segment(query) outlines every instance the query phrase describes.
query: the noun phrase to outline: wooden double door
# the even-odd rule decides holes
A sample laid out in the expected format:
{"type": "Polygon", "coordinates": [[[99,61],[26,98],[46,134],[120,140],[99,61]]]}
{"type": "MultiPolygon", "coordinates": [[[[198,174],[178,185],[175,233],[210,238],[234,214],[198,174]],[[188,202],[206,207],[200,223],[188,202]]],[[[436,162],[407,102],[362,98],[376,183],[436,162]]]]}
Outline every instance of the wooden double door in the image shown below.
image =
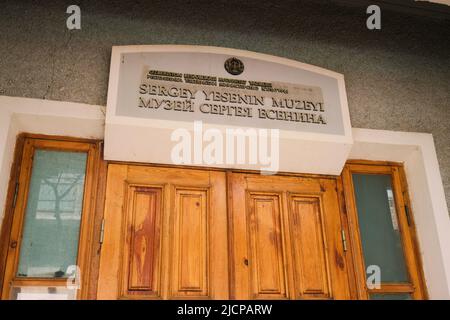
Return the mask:
{"type": "Polygon", "coordinates": [[[336,180],[331,178],[309,178],[289,176],[265,176],[253,174],[191,169],[109,164],[105,210],[104,238],[101,253],[98,288],[98,299],[350,299],[348,275],[344,250],[341,238],[341,225],[336,180]]]}

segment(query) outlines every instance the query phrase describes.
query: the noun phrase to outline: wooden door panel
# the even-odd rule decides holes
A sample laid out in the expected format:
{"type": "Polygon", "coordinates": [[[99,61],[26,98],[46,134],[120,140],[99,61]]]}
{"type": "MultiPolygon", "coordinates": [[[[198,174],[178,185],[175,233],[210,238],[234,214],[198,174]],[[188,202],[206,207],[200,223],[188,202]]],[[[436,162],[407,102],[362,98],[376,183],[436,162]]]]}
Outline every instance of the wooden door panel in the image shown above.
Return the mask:
{"type": "Polygon", "coordinates": [[[286,274],[284,268],[286,255],[283,248],[283,242],[281,230],[282,226],[280,207],[280,196],[277,194],[257,194],[249,193],[249,213],[248,218],[250,242],[249,246],[250,254],[250,265],[252,280],[252,298],[287,298],[286,287],[286,274]]]}
{"type": "Polygon", "coordinates": [[[262,176],[254,174],[229,173],[230,236],[232,283],[232,296],[237,299],[265,298],[278,299],[349,299],[348,279],[341,239],[341,225],[335,179],[307,178],[280,176],[262,176]],[[258,251],[259,247],[263,248],[263,259],[258,251]]]}
{"type": "Polygon", "coordinates": [[[209,265],[208,260],[208,199],[208,189],[201,190],[182,188],[175,190],[175,204],[173,230],[171,237],[173,241],[173,260],[172,264],[173,268],[172,276],[170,282],[172,288],[171,293],[171,297],[208,296],[208,269],[209,265]]]}
{"type": "Polygon", "coordinates": [[[225,173],[211,171],[111,164],[108,169],[107,193],[105,207],[105,239],[102,247],[98,289],[98,299],[176,299],[180,298],[199,299],[228,299],[228,277],[226,192],[225,173]]]}
{"type": "Polygon", "coordinates": [[[105,236],[101,254],[98,290],[98,299],[229,299],[349,299],[348,278],[341,238],[341,226],[335,179],[305,178],[282,176],[263,176],[255,174],[228,173],[227,180],[224,172],[201,170],[110,164],[108,171],[107,194],[105,208],[105,236]]]}
{"type": "Polygon", "coordinates": [[[160,297],[161,253],[161,234],[162,224],[161,220],[162,212],[162,187],[129,186],[128,190],[127,217],[126,237],[127,241],[123,265],[124,275],[128,275],[128,277],[123,276],[122,291],[122,296],[137,295],[141,297],[160,297]]]}
{"type": "Polygon", "coordinates": [[[293,256],[293,271],[295,282],[296,297],[301,298],[319,298],[329,298],[329,291],[328,268],[329,264],[326,258],[326,244],[322,221],[321,202],[320,197],[306,197],[299,195],[292,195],[289,197],[290,207],[289,222],[293,256]]]}

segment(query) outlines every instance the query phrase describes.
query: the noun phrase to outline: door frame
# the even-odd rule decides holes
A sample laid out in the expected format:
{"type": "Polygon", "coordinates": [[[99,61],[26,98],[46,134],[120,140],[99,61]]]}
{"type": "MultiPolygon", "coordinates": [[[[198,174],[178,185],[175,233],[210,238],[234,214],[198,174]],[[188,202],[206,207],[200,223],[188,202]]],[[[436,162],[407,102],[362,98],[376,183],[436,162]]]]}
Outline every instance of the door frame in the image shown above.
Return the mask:
{"type": "MultiPolygon", "coordinates": [[[[98,156],[96,160],[96,177],[94,182],[97,192],[92,198],[92,237],[90,243],[90,253],[89,258],[91,265],[89,277],[86,281],[87,286],[80,297],[82,299],[96,299],[101,245],[103,215],[105,206],[107,179],[107,169],[109,164],[127,164],[141,166],[146,166],[217,171],[225,172],[227,180],[227,202],[229,197],[228,186],[230,173],[255,173],[259,175],[259,171],[252,170],[215,168],[199,166],[173,165],[111,161],[103,160],[103,141],[99,140],[52,135],[22,133],[17,136],[5,205],[5,213],[2,223],[0,235],[0,288],[4,286],[6,260],[11,234],[12,221],[14,212],[13,207],[16,184],[20,173],[24,141],[28,138],[80,142],[95,142],[98,147],[98,156]]],[[[351,235],[347,216],[346,199],[342,180],[342,176],[280,172],[276,176],[287,176],[313,178],[327,178],[336,179],[341,223],[346,235],[351,235]]],[[[358,289],[358,276],[355,267],[355,250],[352,241],[347,241],[347,251],[345,257],[349,274],[348,275],[351,299],[361,298],[358,289]]],[[[406,176],[403,168],[403,164],[396,162],[364,160],[350,160],[346,163],[360,163],[376,165],[395,165],[402,168],[402,182],[406,183],[406,176]]],[[[231,285],[233,275],[231,271],[228,278],[231,285]]],[[[423,276],[422,264],[420,262],[420,270],[423,276]]],[[[229,205],[226,210],[231,210],[229,205]]],[[[409,194],[406,201],[409,201],[409,194]]]]}
{"type": "MultiPolygon", "coordinates": [[[[25,206],[21,211],[21,216],[15,216],[16,205],[26,205],[28,188],[31,177],[32,162],[33,154],[26,154],[31,159],[23,158],[27,146],[31,153],[38,144],[40,148],[56,150],[82,150],[88,152],[88,160],[86,166],[86,183],[82,218],[80,224],[80,236],[78,246],[78,258],[81,263],[81,287],[77,294],[77,299],[91,299],[96,288],[96,284],[92,278],[96,276],[98,261],[96,253],[99,249],[98,244],[94,239],[98,236],[98,214],[103,211],[103,207],[99,205],[102,194],[102,170],[105,163],[102,159],[102,140],[76,138],[61,136],[52,136],[37,134],[22,133],[18,135],[14,155],[14,160],[11,171],[5,208],[5,215],[2,223],[0,237],[0,283],[1,293],[0,297],[4,298],[6,290],[10,291],[10,283],[20,252],[8,253],[13,240],[22,235],[23,229],[23,222],[25,215],[25,206]],[[89,191],[97,189],[96,194],[89,191]],[[13,265],[10,260],[14,258],[13,265]]],[[[67,283],[65,279],[51,279],[31,278],[16,282],[25,283],[29,285],[47,285],[52,287],[67,283]]],[[[20,251],[20,239],[18,239],[18,247],[20,251]]]]}
{"type": "Polygon", "coordinates": [[[349,231],[349,242],[351,243],[354,274],[356,286],[355,290],[357,299],[369,299],[369,294],[398,293],[410,293],[414,299],[428,299],[428,294],[424,274],[419,243],[417,239],[416,226],[413,212],[411,207],[407,182],[403,164],[394,162],[384,161],[348,160],[341,174],[341,181],[343,189],[343,199],[345,207],[345,214],[349,231]],[[356,205],[355,190],[353,184],[353,180],[351,176],[353,173],[378,175],[377,174],[389,175],[391,179],[394,196],[395,209],[400,229],[402,249],[404,255],[407,272],[411,282],[407,284],[396,283],[382,284],[380,289],[369,289],[366,284],[366,278],[365,265],[356,205]]]}
{"type": "MultiPolygon", "coordinates": [[[[340,254],[344,260],[346,279],[343,283],[346,283],[348,294],[348,299],[356,299],[356,293],[354,289],[356,285],[353,270],[351,248],[345,245],[343,240],[341,232],[345,235],[349,234],[348,228],[344,214],[343,207],[344,203],[341,192],[342,188],[340,177],[336,176],[332,176],[305,174],[284,173],[273,175],[273,177],[300,178],[319,180],[320,189],[315,192],[312,191],[306,192],[304,197],[322,199],[322,195],[319,195],[322,191],[324,180],[329,180],[329,182],[335,184],[331,192],[335,192],[337,203],[338,216],[334,222],[339,224],[339,228],[335,230],[342,241],[342,252],[340,254]]],[[[234,256],[233,250],[235,246],[232,238],[234,234],[232,230],[234,226],[233,204],[231,186],[235,180],[239,178],[240,175],[247,178],[253,175],[257,178],[261,173],[248,170],[228,170],[227,174],[228,194],[228,206],[229,244],[230,256],[234,256]]],[[[230,294],[231,298],[235,298],[236,294],[234,286],[235,278],[236,272],[232,269],[236,267],[234,263],[230,263],[230,294]]],[[[325,238],[331,239],[332,235],[324,230],[331,226],[323,223],[322,230],[324,231],[325,243],[330,244],[325,238]]],[[[245,190],[247,196],[251,193],[260,194],[273,193],[270,191],[253,191],[245,190]]],[[[331,281],[328,283],[331,296],[332,294],[333,279],[331,277],[330,270],[327,270],[328,276],[331,281]]],[[[325,252],[325,260],[329,259],[330,264],[334,263],[334,259],[329,257],[330,252],[325,252]]],[[[324,219],[322,204],[320,204],[320,219],[324,219]]],[[[294,296],[293,287],[289,288],[288,296],[294,296]]],[[[288,235],[289,243],[292,242],[291,233],[286,231],[288,235]]],[[[246,237],[249,236],[248,225],[247,230],[246,237]]],[[[274,194],[278,194],[279,191],[273,191],[274,194]]],[[[335,243],[341,245],[338,239],[335,243]]],[[[291,286],[293,285],[292,281],[288,281],[291,286]]],[[[286,202],[284,205],[288,208],[288,204],[286,202]]],[[[288,227],[286,224],[282,229],[288,227]]],[[[247,206],[245,210],[250,210],[247,206]]],[[[336,276],[336,272],[332,272],[336,276]]],[[[248,216],[243,219],[248,219],[248,216]]],[[[283,238],[282,240],[288,240],[283,238]]]]}

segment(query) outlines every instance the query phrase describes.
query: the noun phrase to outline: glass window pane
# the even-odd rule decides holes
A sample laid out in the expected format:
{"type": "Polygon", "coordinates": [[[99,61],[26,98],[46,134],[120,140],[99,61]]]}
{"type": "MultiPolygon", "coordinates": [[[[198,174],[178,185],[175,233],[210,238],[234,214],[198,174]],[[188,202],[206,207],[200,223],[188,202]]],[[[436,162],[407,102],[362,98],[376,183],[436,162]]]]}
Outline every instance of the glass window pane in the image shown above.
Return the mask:
{"type": "Polygon", "coordinates": [[[387,294],[370,294],[370,300],[412,300],[412,298],[410,294],[406,293],[399,293],[393,294],[395,293],[391,293],[387,294]]]}
{"type": "Polygon", "coordinates": [[[353,180],[355,191],[358,216],[363,252],[366,268],[371,265],[375,265],[379,267],[381,272],[381,282],[408,282],[408,277],[402,247],[401,238],[395,205],[390,175],[379,175],[353,174],[353,180]]]}
{"type": "Polygon", "coordinates": [[[22,277],[64,277],[68,266],[76,264],[77,256],[79,232],[83,199],[85,174],[87,157],[87,153],[43,150],[35,150],[32,173],[29,189],[17,276],[22,277]]]}

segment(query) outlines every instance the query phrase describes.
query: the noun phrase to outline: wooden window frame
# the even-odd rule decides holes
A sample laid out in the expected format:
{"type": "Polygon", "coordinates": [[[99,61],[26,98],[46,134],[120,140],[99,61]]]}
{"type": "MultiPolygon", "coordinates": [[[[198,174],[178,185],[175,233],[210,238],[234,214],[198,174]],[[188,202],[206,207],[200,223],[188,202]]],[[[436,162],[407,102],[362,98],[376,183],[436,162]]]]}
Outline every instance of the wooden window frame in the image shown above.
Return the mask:
{"type": "MultiPolygon", "coordinates": [[[[414,299],[428,299],[417,240],[413,216],[410,207],[407,184],[403,164],[380,161],[353,160],[347,162],[341,176],[337,178],[339,199],[343,227],[349,235],[348,239],[349,251],[347,256],[348,262],[351,297],[358,299],[368,299],[369,293],[410,293],[414,299]],[[411,284],[383,284],[380,290],[368,290],[366,286],[365,270],[352,179],[352,172],[375,174],[388,174],[392,176],[392,180],[396,207],[402,234],[402,242],[408,257],[406,264],[411,280],[411,284]],[[406,219],[405,206],[409,207],[409,227],[406,219]]],[[[100,241],[101,226],[103,217],[106,186],[107,168],[108,162],[102,159],[102,141],[98,140],[31,134],[24,133],[19,135],[17,140],[5,206],[5,210],[0,237],[0,291],[2,299],[9,299],[10,289],[17,266],[17,260],[12,266],[8,265],[10,245],[17,237],[17,229],[20,235],[23,230],[15,228],[16,233],[12,234],[17,218],[15,214],[14,200],[17,181],[20,186],[16,203],[16,209],[20,201],[24,202],[28,198],[24,194],[24,184],[28,188],[31,172],[31,162],[29,161],[27,170],[23,170],[27,164],[24,155],[27,142],[32,141],[38,141],[43,145],[47,145],[60,150],[74,150],[67,146],[80,146],[90,152],[87,165],[86,180],[89,180],[90,189],[85,189],[82,219],[80,230],[80,239],[77,257],[81,258],[82,286],[77,295],[77,299],[96,299],[101,245],[100,241]],[[22,171],[27,171],[27,175],[22,178],[22,171]],[[21,178],[27,183],[20,183],[21,178]]],[[[67,279],[40,279],[34,278],[24,279],[15,279],[13,284],[22,285],[64,286],[67,279]]],[[[279,175],[315,177],[327,177],[322,175],[311,175],[280,172],[279,175]]],[[[19,216],[22,221],[25,213],[24,208],[19,216]]],[[[18,260],[19,250],[14,253],[14,259],[18,260]]],[[[224,169],[209,168],[209,170],[216,170],[223,171],[224,169]]],[[[175,166],[179,168],[191,168],[188,166],[175,166]]],[[[240,172],[253,172],[248,170],[236,170],[240,172]]]]}
{"type": "Polygon", "coordinates": [[[425,284],[423,271],[413,214],[411,208],[409,198],[405,172],[403,164],[390,162],[358,160],[347,161],[341,176],[346,210],[347,223],[349,232],[349,240],[351,248],[353,264],[354,279],[357,296],[356,299],[369,299],[369,294],[409,293],[413,299],[427,299],[428,297],[425,284]],[[398,219],[405,262],[410,282],[408,283],[382,283],[380,289],[369,289],[366,284],[366,271],[362,246],[352,175],[353,173],[368,174],[383,174],[391,176],[394,199],[398,219]]]}
{"type": "Polygon", "coordinates": [[[81,286],[76,295],[77,299],[83,299],[96,298],[96,282],[98,271],[100,243],[96,241],[99,237],[99,228],[103,214],[103,200],[106,171],[106,163],[101,160],[102,154],[101,146],[102,142],[98,140],[29,134],[24,133],[18,136],[5,207],[5,211],[0,238],[0,277],[1,299],[10,299],[11,289],[15,285],[24,286],[65,287],[67,278],[46,278],[32,277],[28,278],[16,277],[20,253],[21,241],[28,197],[28,191],[32,172],[34,153],[35,149],[81,152],[87,152],[86,171],[78,246],[77,263],[81,271],[81,286]]]}

